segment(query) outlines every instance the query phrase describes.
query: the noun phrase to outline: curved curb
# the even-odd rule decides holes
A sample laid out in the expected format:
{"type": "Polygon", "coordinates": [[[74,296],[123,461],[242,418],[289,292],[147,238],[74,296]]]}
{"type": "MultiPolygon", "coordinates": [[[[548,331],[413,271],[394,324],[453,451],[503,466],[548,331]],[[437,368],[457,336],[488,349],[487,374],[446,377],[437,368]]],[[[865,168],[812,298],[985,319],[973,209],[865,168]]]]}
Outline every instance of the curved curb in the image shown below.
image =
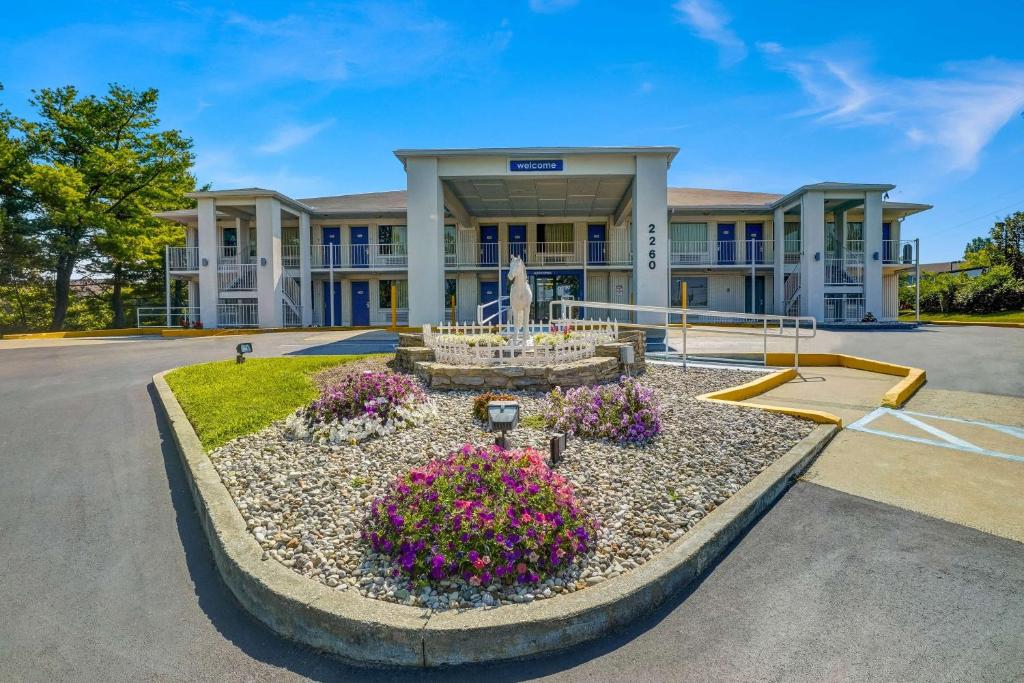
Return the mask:
{"type": "Polygon", "coordinates": [[[352,591],[338,591],[299,575],[274,560],[263,561],[261,551],[164,378],[166,372],[155,375],[153,381],[172,431],[217,568],[228,587],[246,609],[280,635],[362,664],[408,666],[439,666],[513,659],[564,649],[602,635],[647,613],[701,575],[766,510],[813,461],[838,430],[834,425],[821,425],[678,539],[639,568],[584,590],[528,604],[432,614],[422,609],[365,598],[352,591]]]}
{"type": "Polygon", "coordinates": [[[697,396],[698,400],[722,403],[745,408],[752,408],[770,412],[789,415],[822,424],[833,424],[842,429],[842,421],[840,417],[824,411],[757,403],[744,403],[743,401],[766,392],[790,381],[799,375],[795,367],[777,371],[741,385],[697,396]]]}
{"type": "MultiPolygon", "coordinates": [[[[926,374],[923,369],[844,354],[828,353],[818,353],[816,354],[799,354],[800,366],[838,366],[901,377],[905,378],[885,392],[881,401],[883,407],[900,408],[926,382],[926,374]]],[[[794,365],[793,353],[768,353],[766,359],[768,365],[794,365]]]]}

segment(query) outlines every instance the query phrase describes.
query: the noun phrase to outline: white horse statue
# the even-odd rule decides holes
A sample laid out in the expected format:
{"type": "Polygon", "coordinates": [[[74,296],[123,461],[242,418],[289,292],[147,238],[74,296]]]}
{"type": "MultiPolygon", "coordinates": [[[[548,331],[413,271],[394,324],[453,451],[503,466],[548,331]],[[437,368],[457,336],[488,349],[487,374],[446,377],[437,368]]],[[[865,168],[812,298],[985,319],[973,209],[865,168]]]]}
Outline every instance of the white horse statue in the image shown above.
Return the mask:
{"type": "Polygon", "coordinates": [[[524,344],[527,336],[529,317],[533,299],[533,294],[528,282],[527,271],[524,261],[519,256],[513,256],[510,262],[508,277],[510,283],[509,301],[513,330],[513,338],[521,339],[524,344]]]}

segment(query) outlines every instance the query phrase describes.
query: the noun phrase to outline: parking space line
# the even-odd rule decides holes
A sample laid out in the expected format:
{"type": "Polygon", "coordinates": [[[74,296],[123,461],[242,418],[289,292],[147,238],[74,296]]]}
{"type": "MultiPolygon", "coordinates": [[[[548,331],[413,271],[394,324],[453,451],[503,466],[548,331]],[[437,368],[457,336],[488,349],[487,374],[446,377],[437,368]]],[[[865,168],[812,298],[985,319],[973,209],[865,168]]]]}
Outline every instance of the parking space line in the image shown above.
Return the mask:
{"type": "Polygon", "coordinates": [[[963,419],[917,413],[908,413],[888,408],[877,408],[847,427],[847,429],[889,438],[978,454],[1024,463],[1024,457],[983,448],[947,433],[938,428],[911,417],[913,415],[963,423],[994,429],[1015,437],[1024,439],[1024,430],[1009,426],[963,419]],[[874,420],[887,415],[894,417],[936,436],[941,440],[936,440],[884,431],[869,426],[874,420]]]}

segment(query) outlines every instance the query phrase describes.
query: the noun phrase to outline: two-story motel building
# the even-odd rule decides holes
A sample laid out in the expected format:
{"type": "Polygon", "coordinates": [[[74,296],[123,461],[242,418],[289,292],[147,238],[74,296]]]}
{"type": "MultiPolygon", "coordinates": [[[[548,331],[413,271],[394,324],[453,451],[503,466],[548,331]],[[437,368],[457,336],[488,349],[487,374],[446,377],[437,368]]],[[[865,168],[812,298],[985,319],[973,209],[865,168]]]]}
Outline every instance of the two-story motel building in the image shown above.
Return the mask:
{"type": "Polygon", "coordinates": [[[397,150],[395,155],[407,170],[407,190],[299,199],[259,188],[195,192],[197,208],[159,214],[185,226],[185,246],[168,249],[168,276],[186,281],[188,311],[206,327],[364,326],[390,323],[394,290],[400,322],[412,324],[477,318],[477,306],[507,294],[505,277],[510,256],[519,255],[526,261],[534,294],[534,320],[545,320],[550,300],[563,297],[624,304],[679,306],[684,281],[688,308],[814,316],[819,322],[857,322],[869,311],[882,321],[898,318],[898,272],[912,267],[918,257],[913,242],[901,240],[903,219],[930,206],[884,201],[893,184],[825,183],[803,186],[785,195],[667,187],[667,172],[679,149],[672,147],[568,147],[562,148],[444,149],[397,150]]]}

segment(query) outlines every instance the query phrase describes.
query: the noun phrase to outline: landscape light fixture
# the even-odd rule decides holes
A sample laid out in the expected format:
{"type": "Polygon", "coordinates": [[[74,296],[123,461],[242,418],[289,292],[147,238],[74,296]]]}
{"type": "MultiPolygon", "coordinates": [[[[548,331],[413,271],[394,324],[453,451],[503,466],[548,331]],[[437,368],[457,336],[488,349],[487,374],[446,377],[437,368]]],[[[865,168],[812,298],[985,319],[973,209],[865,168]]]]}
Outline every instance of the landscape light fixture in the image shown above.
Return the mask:
{"type": "Polygon", "coordinates": [[[236,364],[241,364],[245,362],[245,354],[252,353],[252,344],[247,342],[236,344],[236,364]]]}
{"type": "Polygon", "coordinates": [[[557,433],[550,438],[549,444],[550,462],[552,466],[561,461],[563,453],[566,447],[567,439],[567,435],[564,433],[557,433]]]}
{"type": "Polygon", "coordinates": [[[635,350],[632,344],[619,346],[619,360],[626,370],[626,376],[632,376],[633,366],[635,362],[635,350]]]}
{"type": "Polygon", "coordinates": [[[500,435],[495,440],[495,444],[502,448],[507,448],[507,432],[515,428],[518,423],[520,411],[520,407],[517,401],[490,401],[487,406],[488,420],[488,427],[490,431],[499,431],[500,435]]]}

